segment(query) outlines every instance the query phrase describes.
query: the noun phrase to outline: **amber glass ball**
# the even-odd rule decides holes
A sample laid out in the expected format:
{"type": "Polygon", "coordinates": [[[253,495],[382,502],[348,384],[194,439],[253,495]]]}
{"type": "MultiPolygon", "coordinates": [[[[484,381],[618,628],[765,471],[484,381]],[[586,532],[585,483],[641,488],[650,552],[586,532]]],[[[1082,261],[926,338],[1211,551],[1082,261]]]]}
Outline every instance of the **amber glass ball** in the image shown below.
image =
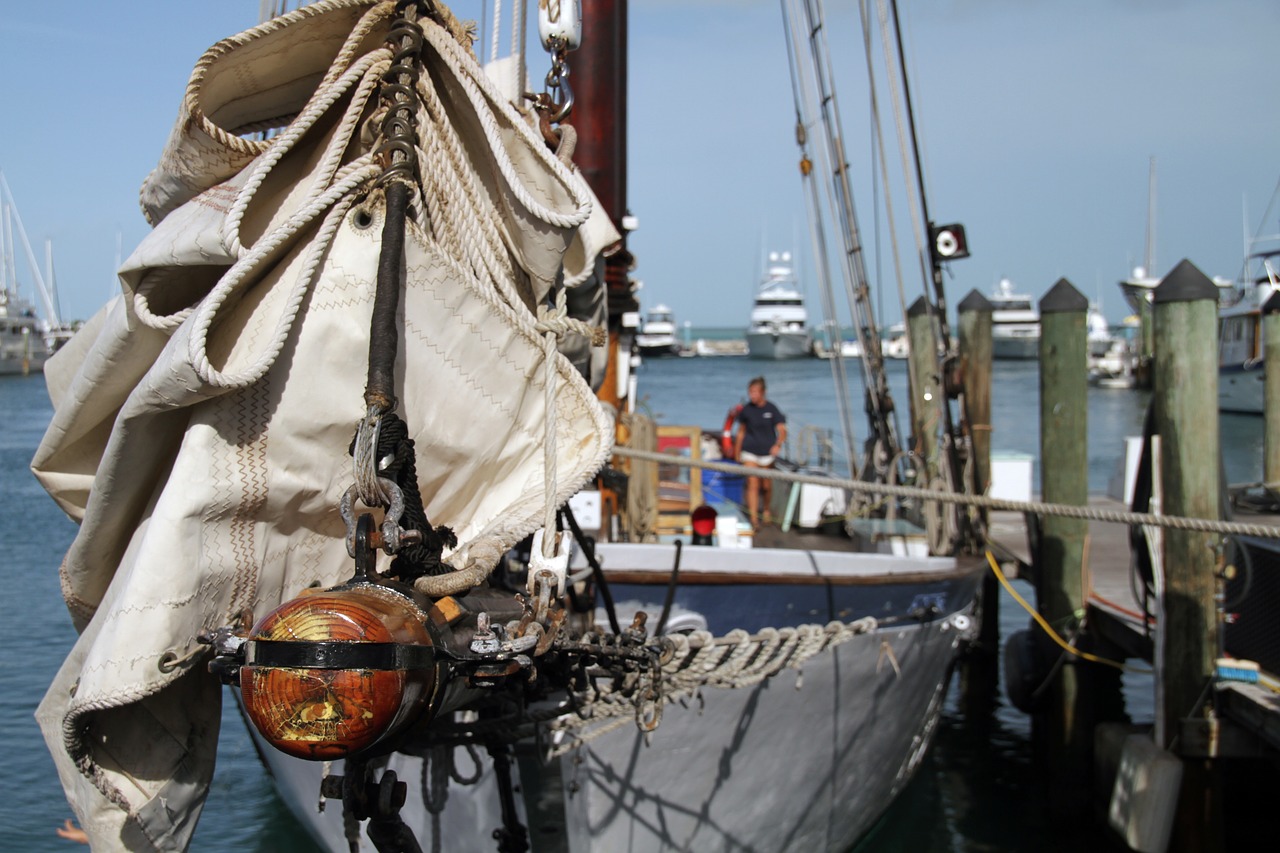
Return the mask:
{"type": "MultiPolygon", "coordinates": [[[[328,760],[350,757],[369,750],[424,713],[435,683],[434,669],[327,669],[254,665],[241,668],[241,689],[247,716],[265,739],[283,752],[303,759],[328,760]]],[[[250,639],[278,641],[431,644],[423,613],[411,599],[385,587],[371,584],[307,593],[278,607],[252,629],[250,639]]]]}

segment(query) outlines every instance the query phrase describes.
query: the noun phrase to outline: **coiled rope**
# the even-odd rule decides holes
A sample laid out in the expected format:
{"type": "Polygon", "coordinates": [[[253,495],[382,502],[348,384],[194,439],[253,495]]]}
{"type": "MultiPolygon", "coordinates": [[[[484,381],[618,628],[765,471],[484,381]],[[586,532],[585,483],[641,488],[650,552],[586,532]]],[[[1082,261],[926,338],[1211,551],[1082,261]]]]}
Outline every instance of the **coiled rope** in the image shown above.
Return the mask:
{"type": "MultiPolygon", "coordinates": [[[[739,628],[718,639],[706,631],[669,635],[663,639],[670,641],[674,651],[659,672],[657,685],[644,681],[653,677],[647,672],[634,672],[615,682],[598,680],[594,697],[580,696],[576,714],[563,714],[548,725],[547,732],[570,736],[552,739],[556,744],[547,754],[552,758],[570,752],[587,742],[641,718],[645,714],[660,716],[660,705],[697,697],[702,687],[733,689],[754,686],[789,669],[799,672],[795,688],[803,687],[803,665],[815,656],[846,643],[858,636],[874,632],[881,624],[872,616],[850,622],[832,621],[825,625],[809,624],[778,629],[768,627],[752,635],[739,628]],[[651,710],[644,707],[646,701],[654,706],[651,710]]],[[[924,626],[944,630],[956,630],[957,642],[965,635],[950,619],[924,626]]]]}

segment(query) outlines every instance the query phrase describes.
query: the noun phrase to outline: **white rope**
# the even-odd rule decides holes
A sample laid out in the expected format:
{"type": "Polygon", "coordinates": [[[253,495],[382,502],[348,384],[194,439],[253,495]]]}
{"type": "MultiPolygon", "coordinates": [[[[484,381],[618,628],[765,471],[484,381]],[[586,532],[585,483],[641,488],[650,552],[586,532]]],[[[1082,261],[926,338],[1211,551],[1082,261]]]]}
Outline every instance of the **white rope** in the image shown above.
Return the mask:
{"type": "Polygon", "coordinates": [[[517,91],[522,92],[526,91],[526,83],[527,75],[524,40],[524,21],[526,0],[513,0],[513,18],[511,38],[511,53],[516,64],[517,72],[517,91]]]}
{"type": "Polygon", "coordinates": [[[509,283],[515,274],[490,203],[483,196],[477,177],[469,166],[465,148],[432,81],[425,76],[419,80],[417,90],[425,107],[418,126],[422,146],[419,150],[419,170],[423,179],[427,205],[433,212],[432,223],[433,235],[471,271],[480,283],[496,288],[512,305],[519,301],[509,283]]]}
{"type": "MultiPolygon", "coordinates": [[[[231,254],[254,265],[271,253],[258,251],[247,259],[240,237],[240,229],[245,211],[271,170],[327,109],[348,91],[357,79],[361,83],[316,171],[316,177],[304,198],[314,203],[299,211],[304,217],[280,225],[262,240],[273,250],[294,236],[314,218],[328,203],[315,207],[314,202],[322,198],[332,201],[335,197],[324,189],[334,181],[350,174],[351,165],[345,171],[340,168],[342,156],[358,122],[363,106],[389,62],[390,52],[383,50],[370,54],[326,90],[318,90],[302,113],[256,162],[245,185],[240,189],[222,224],[221,238],[231,254]]],[[[193,306],[171,315],[159,316],[151,312],[148,300],[149,288],[140,288],[134,296],[134,311],[147,326],[172,331],[204,306],[193,306]]],[[[236,263],[208,296],[218,295],[219,305],[228,293],[224,283],[236,272],[233,291],[253,269],[236,263]]]]}
{"type": "MultiPolygon", "coordinates": [[[[822,477],[761,468],[752,470],[752,476],[789,482],[808,483],[871,494],[877,498],[893,496],[997,510],[1100,521],[1110,523],[1269,538],[1280,538],[1280,526],[1112,510],[1065,504],[1013,500],[832,477],[822,477]]],[[[741,475],[743,470],[740,465],[690,460],[679,456],[616,446],[612,452],[619,456],[693,468],[712,470],[741,475]]]]}
{"type": "MultiPolygon", "coordinates": [[[[718,639],[705,630],[668,636],[675,646],[673,656],[661,669],[660,684],[656,685],[658,702],[666,704],[696,696],[702,688],[737,689],[756,685],[789,669],[799,673],[806,662],[863,634],[874,632],[880,626],[872,616],[851,622],[833,621],[825,625],[811,624],[781,628],[766,628],[753,635],[739,628],[718,639]]],[[[573,735],[550,753],[553,758],[631,722],[634,718],[636,697],[644,687],[649,674],[644,671],[627,674],[618,687],[603,680],[597,683],[598,694],[580,702],[578,713],[560,717],[548,727],[551,732],[561,732],[573,735]]]]}
{"type": "Polygon", "coordinates": [[[199,377],[208,384],[221,387],[240,387],[255,382],[263,376],[282,348],[302,300],[342,218],[352,201],[347,196],[376,178],[382,168],[367,155],[354,162],[340,173],[342,179],[322,195],[300,210],[257,243],[254,248],[232,267],[206,299],[200,303],[193,319],[193,330],[189,342],[189,355],[199,377]],[[334,205],[338,205],[325,219],[321,230],[308,248],[303,265],[267,346],[241,371],[226,373],[215,369],[209,360],[207,347],[209,332],[219,310],[233,294],[243,286],[251,274],[279,248],[307,227],[323,212],[334,205]]]}
{"type": "Polygon", "coordinates": [[[307,193],[307,198],[312,198],[332,180],[355,125],[381,75],[389,66],[392,53],[383,48],[366,56],[333,84],[324,90],[318,90],[298,117],[286,130],[273,140],[273,145],[255,164],[245,185],[237,195],[223,224],[223,240],[234,255],[241,255],[244,251],[240,237],[240,230],[244,214],[264,181],[279,162],[314,125],[321,116],[359,80],[357,93],[346,111],[338,132],[328,147],[307,193]]]}
{"type": "Polygon", "coordinates": [[[501,25],[502,4],[501,0],[493,0],[493,10],[491,34],[491,45],[488,60],[492,62],[497,59],[499,47],[499,40],[501,25]]]}
{"type": "Polygon", "coordinates": [[[501,114],[514,134],[521,137],[525,144],[535,149],[543,143],[498,92],[473,62],[467,62],[458,43],[441,28],[429,22],[424,22],[423,30],[427,40],[458,74],[457,80],[464,91],[476,106],[482,129],[495,156],[498,168],[513,196],[535,217],[548,224],[563,228],[576,228],[584,223],[590,214],[592,206],[589,192],[564,164],[553,159],[548,161],[549,166],[570,192],[575,208],[571,214],[562,214],[544,205],[532,197],[520,179],[517,168],[508,155],[495,114],[501,114]]]}
{"type": "Polygon", "coordinates": [[[554,417],[557,381],[555,362],[558,341],[571,331],[587,336],[593,346],[602,346],[607,341],[604,330],[568,316],[566,290],[562,287],[557,291],[555,308],[540,306],[536,328],[543,336],[543,352],[545,369],[544,390],[545,419],[544,444],[544,492],[545,496],[544,531],[542,542],[543,556],[549,558],[555,555],[556,503],[557,486],[556,477],[556,421],[554,417]]]}

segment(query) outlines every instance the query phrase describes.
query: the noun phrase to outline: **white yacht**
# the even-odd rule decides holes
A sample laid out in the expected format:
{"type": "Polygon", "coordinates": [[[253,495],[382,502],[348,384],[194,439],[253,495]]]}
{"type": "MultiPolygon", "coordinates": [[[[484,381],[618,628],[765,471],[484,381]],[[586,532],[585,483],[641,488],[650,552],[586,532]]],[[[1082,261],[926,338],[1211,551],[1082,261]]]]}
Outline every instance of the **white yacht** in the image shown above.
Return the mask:
{"type": "Polygon", "coordinates": [[[678,354],[680,349],[674,316],[671,308],[661,303],[654,306],[646,315],[635,338],[636,345],[642,356],[665,356],[678,354]]]}
{"type": "Polygon", "coordinates": [[[756,295],[746,336],[749,355],[755,358],[782,359],[812,356],[812,336],[802,294],[792,270],[791,262],[792,258],[789,252],[770,252],[767,269],[756,295]]]}
{"type": "Polygon", "coordinates": [[[1248,254],[1239,285],[1233,288],[1228,297],[1219,301],[1219,410],[1227,412],[1262,414],[1264,410],[1264,361],[1262,315],[1263,306],[1280,288],[1280,234],[1267,239],[1268,247],[1258,248],[1260,241],[1254,240],[1254,250],[1248,254]]]}
{"type": "Polygon", "coordinates": [[[881,347],[882,357],[886,359],[902,360],[908,358],[910,353],[910,346],[905,323],[897,323],[889,326],[882,337],[881,347]]]}
{"type": "Polygon", "coordinates": [[[0,289],[0,375],[24,374],[41,371],[50,353],[44,334],[44,323],[37,315],[33,305],[24,299],[14,289],[0,289]]]}
{"type": "Polygon", "coordinates": [[[992,356],[997,359],[1036,359],[1039,354],[1040,320],[1038,311],[1029,295],[1016,293],[1012,281],[1003,277],[988,298],[992,305],[992,356]]]}
{"type": "MultiPolygon", "coordinates": [[[[1141,316],[1147,311],[1154,289],[1161,283],[1162,279],[1153,275],[1145,267],[1135,267],[1129,277],[1120,281],[1119,285],[1128,304],[1136,315],[1141,316]]],[[[1210,279],[1219,289],[1219,303],[1231,301],[1234,284],[1231,280],[1220,276],[1214,276],[1210,279]]]]}

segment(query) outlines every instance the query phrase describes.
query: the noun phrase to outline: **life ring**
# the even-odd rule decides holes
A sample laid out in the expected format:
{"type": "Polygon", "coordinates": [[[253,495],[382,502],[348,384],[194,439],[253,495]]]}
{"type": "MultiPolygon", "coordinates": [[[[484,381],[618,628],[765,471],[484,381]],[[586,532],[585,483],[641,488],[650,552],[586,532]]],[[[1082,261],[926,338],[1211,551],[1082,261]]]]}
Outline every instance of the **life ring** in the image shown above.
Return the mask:
{"type": "Polygon", "coordinates": [[[741,403],[730,408],[726,416],[723,427],[721,439],[721,450],[723,458],[730,460],[736,459],[733,437],[732,435],[734,424],[744,407],[741,403]]]}

